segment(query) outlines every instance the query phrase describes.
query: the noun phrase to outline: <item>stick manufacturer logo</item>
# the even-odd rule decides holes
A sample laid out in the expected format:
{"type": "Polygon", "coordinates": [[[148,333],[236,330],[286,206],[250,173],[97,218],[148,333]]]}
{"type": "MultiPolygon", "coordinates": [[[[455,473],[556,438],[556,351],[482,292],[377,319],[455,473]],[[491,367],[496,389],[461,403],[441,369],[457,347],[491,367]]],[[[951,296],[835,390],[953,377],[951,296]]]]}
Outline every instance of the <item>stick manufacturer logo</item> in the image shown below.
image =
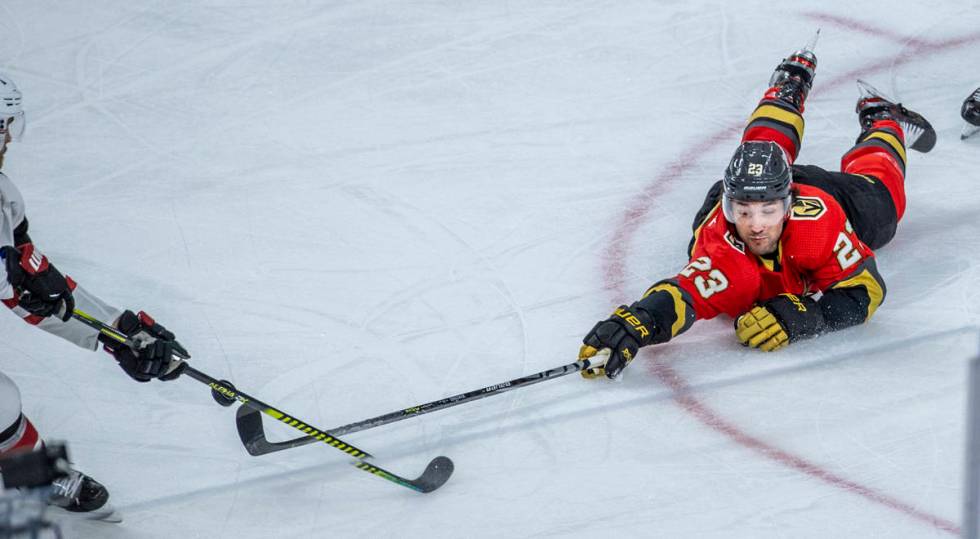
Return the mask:
{"type": "Polygon", "coordinates": [[[490,386],[484,389],[484,393],[489,393],[497,390],[500,389],[508,387],[512,385],[510,382],[506,382],[491,386],[490,386]]]}
{"type": "MultiPolygon", "coordinates": [[[[212,389],[225,396],[234,399],[238,399],[238,394],[234,391],[216,383],[208,384],[212,389]]],[[[240,399],[243,403],[248,401],[244,399],[240,399]]]]}

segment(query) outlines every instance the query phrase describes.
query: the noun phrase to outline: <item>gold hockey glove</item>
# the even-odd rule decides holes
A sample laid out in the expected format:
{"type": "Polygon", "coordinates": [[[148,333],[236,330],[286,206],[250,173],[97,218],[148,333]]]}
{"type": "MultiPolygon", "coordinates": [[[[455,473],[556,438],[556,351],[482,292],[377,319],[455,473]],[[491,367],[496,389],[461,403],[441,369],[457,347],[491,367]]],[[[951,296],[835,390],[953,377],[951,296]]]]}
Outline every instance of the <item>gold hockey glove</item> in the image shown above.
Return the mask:
{"type": "Polygon", "coordinates": [[[781,294],[754,307],[738,318],[735,323],[736,336],[743,345],[769,352],[777,350],[792,342],[817,335],[825,331],[825,324],[822,312],[816,301],[809,297],[801,297],[791,294],[781,294]]]}

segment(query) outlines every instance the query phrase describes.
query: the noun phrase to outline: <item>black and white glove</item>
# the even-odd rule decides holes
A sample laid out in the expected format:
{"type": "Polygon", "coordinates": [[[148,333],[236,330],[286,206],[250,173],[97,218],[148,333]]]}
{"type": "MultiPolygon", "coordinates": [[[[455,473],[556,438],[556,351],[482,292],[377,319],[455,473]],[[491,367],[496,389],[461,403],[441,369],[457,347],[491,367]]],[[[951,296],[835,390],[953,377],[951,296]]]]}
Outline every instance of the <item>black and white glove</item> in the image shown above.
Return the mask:
{"type": "Polygon", "coordinates": [[[104,344],[107,351],[113,355],[123,370],[132,378],[140,382],[147,382],[155,378],[165,381],[176,379],[183,371],[186,365],[183,360],[189,359],[190,355],[185,348],[176,341],[173,333],[154,321],[152,317],[141,311],[138,315],[126,309],[114,326],[138,344],[136,349],[102,335],[99,338],[104,344]]]}
{"type": "Polygon", "coordinates": [[[598,322],[585,337],[579,355],[579,359],[587,359],[595,357],[600,350],[609,349],[610,353],[604,365],[597,365],[581,371],[582,376],[590,379],[604,375],[610,379],[616,379],[634,358],[640,347],[651,344],[654,326],[652,318],[644,310],[635,308],[635,304],[629,307],[621,304],[609,319],[598,322]]]}
{"type": "Polygon", "coordinates": [[[9,246],[0,247],[0,255],[4,260],[8,281],[20,294],[18,305],[36,316],[46,317],[55,315],[63,321],[70,319],[75,305],[72,290],[73,286],[69,284],[69,279],[64,276],[50,263],[46,257],[35,249],[32,243],[26,243],[17,247],[9,246]]]}

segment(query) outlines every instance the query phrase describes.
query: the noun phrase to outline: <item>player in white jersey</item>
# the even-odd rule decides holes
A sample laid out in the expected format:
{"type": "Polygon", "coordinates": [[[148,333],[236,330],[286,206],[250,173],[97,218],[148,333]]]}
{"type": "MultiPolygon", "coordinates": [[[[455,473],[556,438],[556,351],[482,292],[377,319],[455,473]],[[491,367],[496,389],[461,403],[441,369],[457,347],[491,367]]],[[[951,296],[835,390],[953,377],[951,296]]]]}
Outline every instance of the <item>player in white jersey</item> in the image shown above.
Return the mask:
{"type": "MultiPolygon", "coordinates": [[[[171,333],[143,312],[136,313],[111,306],[77,284],[71,277],[64,275],[38,250],[28,233],[28,224],[23,197],[12,181],[0,171],[0,300],[28,323],[94,352],[101,346],[115,358],[124,371],[137,381],[146,382],[153,379],[172,380],[180,376],[184,365],[174,354],[190,357],[171,333]],[[138,350],[114,341],[103,342],[97,331],[71,317],[76,308],[100,320],[109,322],[141,345],[138,350]]],[[[30,420],[22,413],[20,393],[12,380],[0,371],[0,457],[39,447],[43,442],[30,420]]],[[[97,512],[107,507],[108,493],[104,486],[77,471],[60,484],[60,493],[52,502],[74,512],[97,512]]],[[[9,76],[0,72],[0,169],[11,141],[20,139],[25,130],[26,120],[21,101],[21,93],[9,76]]]]}

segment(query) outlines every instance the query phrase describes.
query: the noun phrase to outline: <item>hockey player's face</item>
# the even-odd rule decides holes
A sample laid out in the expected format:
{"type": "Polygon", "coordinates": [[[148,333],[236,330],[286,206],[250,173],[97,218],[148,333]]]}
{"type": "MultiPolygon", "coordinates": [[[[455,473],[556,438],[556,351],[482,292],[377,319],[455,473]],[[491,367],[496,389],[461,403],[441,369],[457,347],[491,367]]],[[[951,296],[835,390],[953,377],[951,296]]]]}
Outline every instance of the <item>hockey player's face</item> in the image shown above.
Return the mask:
{"type": "Polygon", "coordinates": [[[783,201],[761,201],[751,202],[734,200],[732,206],[736,229],[740,238],[745,242],[752,253],[759,255],[771,254],[777,250],[779,238],[782,232],[786,211],[783,201]]]}

